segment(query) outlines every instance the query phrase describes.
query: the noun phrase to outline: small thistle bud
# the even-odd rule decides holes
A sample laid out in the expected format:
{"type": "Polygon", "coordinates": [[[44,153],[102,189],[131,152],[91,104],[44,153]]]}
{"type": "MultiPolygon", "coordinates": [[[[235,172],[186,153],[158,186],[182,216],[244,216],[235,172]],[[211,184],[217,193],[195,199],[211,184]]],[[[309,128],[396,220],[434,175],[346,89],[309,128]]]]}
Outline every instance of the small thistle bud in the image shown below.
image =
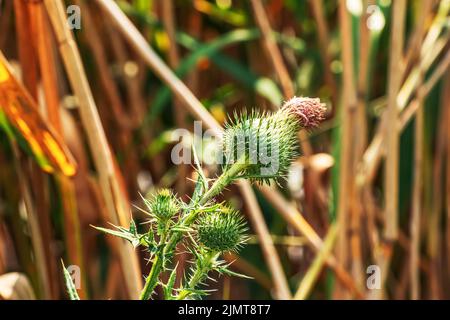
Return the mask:
{"type": "Polygon", "coordinates": [[[325,104],[321,103],[319,98],[298,97],[294,97],[289,100],[285,102],[280,110],[294,116],[297,120],[302,128],[307,129],[311,129],[317,127],[324,118],[324,116],[326,109],[325,104]]]}
{"type": "Polygon", "coordinates": [[[156,193],[150,201],[147,200],[145,201],[151,213],[159,220],[166,221],[172,218],[180,209],[177,199],[169,189],[163,189],[156,193]]]}
{"type": "Polygon", "coordinates": [[[201,216],[200,217],[197,225],[198,239],[201,245],[214,252],[237,251],[247,239],[246,235],[247,227],[245,222],[241,215],[236,211],[228,207],[221,207],[220,209],[212,213],[206,213],[201,216]]]}

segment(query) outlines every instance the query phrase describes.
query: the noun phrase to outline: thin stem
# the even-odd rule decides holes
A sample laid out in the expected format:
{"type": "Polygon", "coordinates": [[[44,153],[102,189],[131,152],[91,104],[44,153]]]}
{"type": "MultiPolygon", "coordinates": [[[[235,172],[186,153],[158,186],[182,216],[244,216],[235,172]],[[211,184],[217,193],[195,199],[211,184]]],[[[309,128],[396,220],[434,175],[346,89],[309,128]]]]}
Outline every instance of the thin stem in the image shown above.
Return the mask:
{"type": "Polygon", "coordinates": [[[219,177],[211,187],[205,194],[200,201],[199,204],[202,205],[206,204],[210,199],[218,194],[243,170],[244,170],[247,165],[242,157],[237,161],[227,170],[219,177]]]}
{"type": "Polygon", "coordinates": [[[148,276],[146,279],[145,285],[142,291],[140,296],[140,300],[146,300],[150,299],[152,293],[157,284],[158,279],[161,272],[163,268],[165,249],[164,251],[167,234],[167,230],[164,231],[159,242],[159,247],[157,252],[153,261],[152,267],[148,276]]]}
{"type": "Polygon", "coordinates": [[[149,274],[147,278],[146,277],[146,282],[140,296],[140,300],[146,300],[150,299],[152,293],[157,284],[157,281],[161,272],[163,264],[163,260],[161,259],[160,255],[156,255],[151,269],[149,274]]]}
{"type": "Polygon", "coordinates": [[[177,297],[177,300],[182,300],[193,294],[194,289],[206,279],[207,275],[211,270],[214,263],[218,256],[218,252],[213,252],[206,255],[201,267],[197,265],[197,266],[188,284],[188,289],[183,289],[177,297]]]}

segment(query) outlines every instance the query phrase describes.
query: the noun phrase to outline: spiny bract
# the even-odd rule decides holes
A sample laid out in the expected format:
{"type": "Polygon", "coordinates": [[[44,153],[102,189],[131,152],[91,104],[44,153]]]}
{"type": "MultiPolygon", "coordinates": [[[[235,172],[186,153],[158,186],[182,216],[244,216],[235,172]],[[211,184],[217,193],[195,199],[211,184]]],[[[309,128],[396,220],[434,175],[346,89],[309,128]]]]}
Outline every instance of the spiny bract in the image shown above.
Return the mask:
{"type": "Polygon", "coordinates": [[[211,213],[205,213],[198,219],[197,228],[198,239],[201,245],[214,252],[237,251],[245,242],[247,238],[246,235],[247,227],[245,222],[239,212],[227,207],[223,207],[211,213]]]}
{"type": "Polygon", "coordinates": [[[145,202],[152,215],[159,219],[163,221],[171,219],[180,209],[180,207],[176,198],[173,194],[169,189],[162,189],[153,196],[150,200],[146,200],[145,202]]]}
{"type": "Polygon", "coordinates": [[[242,164],[241,177],[255,181],[269,183],[271,179],[275,179],[284,176],[287,172],[292,161],[298,156],[297,133],[301,128],[310,129],[317,126],[324,118],[325,107],[318,99],[294,97],[285,103],[280,110],[272,114],[253,111],[249,114],[235,115],[235,119],[226,125],[222,140],[223,170],[225,171],[237,162],[242,164]]]}

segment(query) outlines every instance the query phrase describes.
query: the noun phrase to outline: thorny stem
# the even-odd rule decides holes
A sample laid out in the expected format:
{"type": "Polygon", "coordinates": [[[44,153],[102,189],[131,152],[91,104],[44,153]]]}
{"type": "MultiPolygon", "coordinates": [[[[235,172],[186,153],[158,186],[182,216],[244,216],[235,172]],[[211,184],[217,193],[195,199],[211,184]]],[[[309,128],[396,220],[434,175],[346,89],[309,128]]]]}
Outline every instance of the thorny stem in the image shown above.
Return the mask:
{"type": "Polygon", "coordinates": [[[206,279],[207,275],[211,270],[215,261],[218,256],[218,252],[211,252],[205,256],[205,260],[200,267],[198,264],[188,284],[187,289],[183,289],[176,298],[178,300],[182,300],[193,294],[196,287],[200,284],[206,279]]]}
{"type": "MultiPolygon", "coordinates": [[[[150,271],[140,297],[141,300],[148,300],[158,283],[159,276],[163,268],[163,257],[167,254],[173,251],[182,238],[182,232],[174,232],[171,236],[166,244],[161,247],[156,254],[150,271]]],[[[233,181],[233,178],[237,176],[247,165],[245,159],[241,157],[241,158],[225,171],[214,183],[203,196],[198,203],[198,205],[204,205],[212,198],[221,192],[227,185],[233,181]]],[[[197,217],[198,213],[197,211],[193,211],[184,217],[180,223],[180,227],[189,227],[194,222],[197,217]]]]}
{"type": "Polygon", "coordinates": [[[148,276],[146,279],[146,282],[140,296],[140,300],[149,300],[153,291],[157,284],[157,281],[163,265],[163,261],[162,256],[161,258],[159,254],[157,254],[153,262],[152,267],[148,276]]]}
{"type": "Polygon", "coordinates": [[[243,157],[242,157],[237,161],[227,170],[220,176],[202,198],[198,204],[203,205],[213,197],[220,193],[244,168],[248,165],[243,157]]]}
{"type": "Polygon", "coordinates": [[[149,300],[153,291],[157,284],[159,276],[163,267],[164,261],[164,256],[165,252],[164,251],[167,234],[166,230],[162,235],[159,243],[159,247],[155,255],[153,262],[152,267],[147,278],[146,277],[146,282],[140,296],[140,300],[149,300]]]}

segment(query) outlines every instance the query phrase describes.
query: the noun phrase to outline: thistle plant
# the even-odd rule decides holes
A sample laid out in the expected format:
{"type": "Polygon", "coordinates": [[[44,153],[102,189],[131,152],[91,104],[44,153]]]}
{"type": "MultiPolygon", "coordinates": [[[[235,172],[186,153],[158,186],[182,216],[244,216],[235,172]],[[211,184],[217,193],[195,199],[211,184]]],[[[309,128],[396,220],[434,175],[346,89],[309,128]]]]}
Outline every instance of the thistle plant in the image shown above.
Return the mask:
{"type": "Polygon", "coordinates": [[[295,97],[288,101],[275,113],[261,113],[254,111],[248,114],[235,115],[233,120],[226,125],[220,144],[221,151],[222,173],[209,185],[193,147],[193,154],[198,178],[193,192],[188,203],[181,201],[171,190],[164,189],[147,198],[143,198],[143,202],[146,207],[143,211],[147,214],[149,229],[145,234],[138,233],[135,222],[131,219],[129,228],[117,227],[110,229],[95,227],[101,231],[125,239],[135,247],[145,247],[152,265],[149,273],[145,279],[145,285],[139,297],[143,300],[150,299],[159,285],[163,289],[164,299],[196,299],[208,294],[208,290],[203,289],[205,282],[213,272],[235,276],[247,277],[229,270],[229,265],[220,259],[221,254],[232,251],[236,252],[245,244],[247,237],[247,226],[240,213],[224,203],[217,203],[214,198],[236,180],[241,178],[260,183],[269,183],[284,177],[291,163],[298,154],[297,145],[297,133],[302,128],[308,130],[317,126],[323,118],[325,108],[319,99],[303,98],[295,97]],[[180,272],[186,275],[182,280],[180,286],[175,288],[177,266],[173,262],[179,242],[193,255],[189,272],[180,272]],[[163,282],[162,273],[170,273],[167,282],[163,282]]]}

